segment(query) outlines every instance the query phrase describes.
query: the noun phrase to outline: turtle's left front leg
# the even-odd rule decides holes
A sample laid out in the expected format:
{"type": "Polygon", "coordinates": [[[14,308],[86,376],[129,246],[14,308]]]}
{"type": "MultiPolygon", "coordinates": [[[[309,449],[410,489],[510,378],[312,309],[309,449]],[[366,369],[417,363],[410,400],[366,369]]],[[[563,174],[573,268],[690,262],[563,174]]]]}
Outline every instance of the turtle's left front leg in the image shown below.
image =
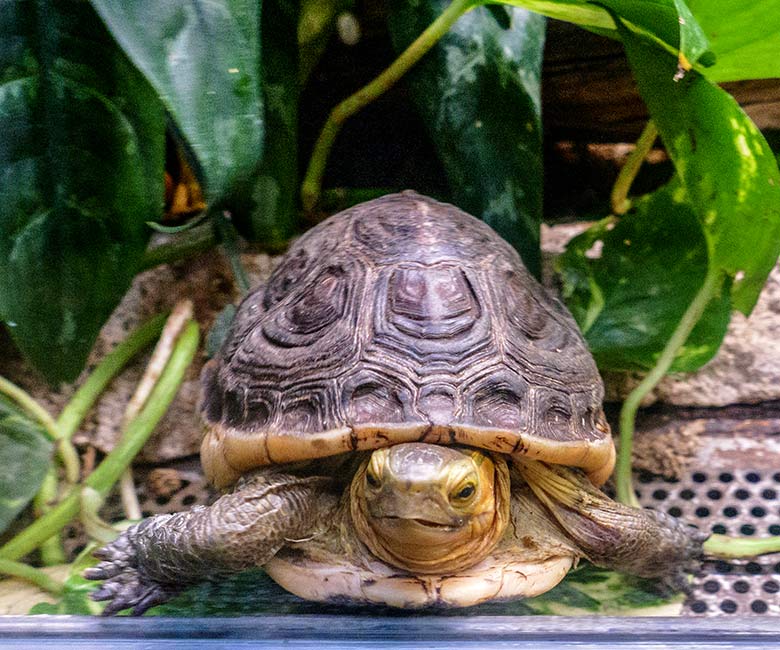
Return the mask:
{"type": "Polygon", "coordinates": [[[518,469],[535,494],[588,560],[599,566],[642,577],[662,578],[676,589],[684,589],[687,585],[685,574],[696,569],[703,555],[702,545],[708,535],[688,526],[683,522],[662,512],[626,506],[611,499],[593,485],[581,471],[524,459],[516,462],[518,469]]]}
{"type": "Polygon", "coordinates": [[[270,471],[253,476],[238,485],[234,492],[223,496],[209,507],[197,506],[186,512],[154,516],[126,530],[113,542],[95,553],[101,562],[83,574],[89,579],[106,581],[92,596],[94,600],[109,600],[103,615],[109,615],[130,607],[134,615],[139,615],[151,607],[171,599],[189,585],[265,564],[288,542],[310,536],[325,528],[338,501],[330,479],[325,477],[302,477],[270,471]]]}

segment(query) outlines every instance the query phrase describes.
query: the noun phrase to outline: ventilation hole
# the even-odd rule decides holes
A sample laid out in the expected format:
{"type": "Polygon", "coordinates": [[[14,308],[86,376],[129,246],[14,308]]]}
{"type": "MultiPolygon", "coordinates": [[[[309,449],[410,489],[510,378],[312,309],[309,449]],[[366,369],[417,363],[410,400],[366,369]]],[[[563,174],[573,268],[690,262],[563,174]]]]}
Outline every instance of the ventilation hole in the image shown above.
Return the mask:
{"type": "Polygon", "coordinates": [[[167,496],[161,495],[155,498],[155,503],[159,506],[166,506],[169,502],[171,497],[167,496]]]}
{"type": "Polygon", "coordinates": [[[759,563],[755,562],[748,562],[745,566],[745,571],[749,574],[754,575],[758,575],[763,573],[763,567],[759,563]]]}
{"type": "Polygon", "coordinates": [[[738,514],[738,509],[734,507],[730,506],[723,509],[723,515],[727,517],[732,518],[736,517],[738,514]]]}
{"type": "Polygon", "coordinates": [[[778,472],[773,475],[773,480],[778,483],[780,483],[780,472],[778,472]]]}
{"type": "Polygon", "coordinates": [[[702,518],[709,517],[710,515],[710,509],[706,507],[698,507],[695,511],[695,515],[698,517],[702,518]]]}
{"type": "Polygon", "coordinates": [[[722,498],[722,492],[719,490],[715,489],[711,489],[707,491],[707,497],[713,500],[717,500],[722,498]]]}
{"type": "Polygon", "coordinates": [[[720,524],[716,524],[711,527],[711,532],[717,534],[725,534],[727,533],[727,529],[724,525],[720,524]]]}
{"type": "Polygon", "coordinates": [[[183,506],[187,506],[187,507],[192,505],[197,501],[197,497],[194,495],[190,494],[183,497],[182,502],[183,506]]]}
{"type": "Polygon", "coordinates": [[[714,580],[709,580],[704,583],[703,588],[705,592],[712,594],[718,592],[720,588],[720,584],[714,580]]]}
{"type": "Polygon", "coordinates": [[[754,472],[750,472],[745,475],[745,479],[750,483],[756,483],[760,482],[761,478],[762,477],[758,474],[754,472]]]}
{"type": "Polygon", "coordinates": [[[154,513],[148,510],[142,510],[142,516],[143,518],[147,518],[153,516],[154,513]]]}
{"type": "Polygon", "coordinates": [[[186,479],[182,479],[180,482],[180,488],[178,489],[182,490],[185,489],[191,485],[191,481],[186,479]]]}
{"type": "Polygon", "coordinates": [[[680,498],[681,498],[685,500],[692,500],[695,496],[695,492],[689,489],[683,489],[679,494],[680,498]]]}
{"type": "Polygon", "coordinates": [[[773,500],[777,498],[777,492],[775,489],[767,488],[762,491],[762,497],[767,500],[773,500]]]}
{"type": "Polygon", "coordinates": [[[638,500],[641,499],[642,495],[641,491],[638,489],[634,489],[634,492],[635,496],[638,500]]]}
{"type": "Polygon", "coordinates": [[[68,539],[73,539],[77,537],[78,537],[78,532],[74,529],[76,528],[70,528],[67,530],[66,537],[68,539]]]}
{"type": "Polygon", "coordinates": [[[651,473],[645,471],[641,471],[638,476],[638,482],[645,484],[653,482],[654,478],[651,473]]]}
{"type": "Polygon", "coordinates": [[[748,582],[744,580],[737,580],[733,585],[733,589],[738,593],[742,594],[746,593],[750,590],[750,586],[748,582]]]}
{"type": "Polygon", "coordinates": [[[735,499],[736,498],[740,500],[745,500],[749,498],[750,498],[750,492],[744,489],[739,489],[734,492],[735,499]]]}
{"type": "Polygon", "coordinates": [[[763,507],[759,506],[754,506],[750,511],[753,516],[757,518],[761,518],[765,516],[766,516],[766,511],[763,507]]]}
{"type": "Polygon", "coordinates": [[[683,514],[680,508],[676,506],[671,507],[667,510],[668,514],[674,517],[679,517],[683,514]]]}
{"type": "Polygon", "coordinates": [[[657,500],[664,500],[668,497],[668,493],[666,490],[662,489],[657,489],[652,493],[652,497],[657,500]]]}
{"type": "MultiPolygon", "coordinates": [[[[701,472],[697,472],[692,475],[692,480],[697,483],[705,483],[707,480],[707,475],[701,472]]],[[[776,476],[780,476],[779,472],[776,476]]],[[[780,482],[780,480],[777,481],[780,482]]]]}
{"type": "Polygon", "coordinates": [[[755,526],[751,524],[744,524],[740,527],[740,531],[742,535],[749,536],[754,535],[756,531],[755,526]]]}
{"type": "Polygon", "coordinates": [[[776,524],[775,524],[768,526],[768,531],[770,535],[780,535],[780,525],[776,524]]]}
{"type": "Polygon", "coordinates": [[[694,613],[701,614],[707,611],[708,607],[706,603],[702,601],[698,600],[692,603],[690,607],[694,613]]]}
{"type": "Polygon", "coordinates": [[[780,592],[780,584],[773,580],[769,580],[763,584],[762,589],[767,593],[774,594],[780,592]]]}
{"type": "Polygon", "coordinates": [[[715,563],[715,572],[722,574],[730,574],[733,570],[733,566],[725,560],[717,560],[715,563]]]}
{"type": "Polygon", "coordinates": [[[720,603],[720,609],[725,613],[731,614],[736,612],[738,607],[736,602],[730,599],[726,599],[720,603]]]}
{"type": "Polygon", "coordinates": [[[734,475],[728,472],[723,472],[718,477],[720,481],[724,483],[728,483],[732,482],[734,479],[734,475]]]}
{"type": "Polygon", "coordinates": [[[761,614],[766,613],[768,609],[767,603],[762,600],[755,600],[750,604],[751,609],[754,613],[761,614]]]}
{"type": "Polygon", "coordinates": [[[771,572],[778,574],[780,574],[780,563],[777,563],[774,567],[773,571],[771,572]]]}

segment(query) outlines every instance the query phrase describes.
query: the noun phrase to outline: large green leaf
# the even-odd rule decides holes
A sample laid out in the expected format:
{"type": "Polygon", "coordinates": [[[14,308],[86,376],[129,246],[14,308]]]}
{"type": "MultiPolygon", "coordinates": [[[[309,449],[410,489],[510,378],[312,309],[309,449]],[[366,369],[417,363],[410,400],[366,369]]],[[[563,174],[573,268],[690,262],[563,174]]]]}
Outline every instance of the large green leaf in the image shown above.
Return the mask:
{"type": "Polygon", "coordinates": [[[0,396],[0,534],[4,531],[19,513],[32,499],[37,492],[52,462],[53,446],[40,426],[29,418],[4,396],[0,396]]]}
{"type": "MultiPolygon", "coordinates": [[[[569,243],[565,254],[555,262],[563,282],[564,297],[580,326],[601,370],[650,370],[703,282],[708,268],[707,246],[701,225],[689,204],[675,199],[675,191],[680,186],[675,182],[639,201],[633,210],[618,221],[605,219],[569,243]]],[[[708,361],[718,349],[729,323],[730,307],[728,293],[724,292],[713,301],[679,353],[672,367],[674,371],[694,370],[708,361]]]]}
{"type": "Polygon", "coordinates": [[[154,93],[117,47],[87,2],[33,3],[23,0],[8,0],[0,4],[0,158],[0,314],[19,347],[51,381],[70,380],[78,374],[102,324],[121,297],[139,266],[148,236],[145,221],[158,216],[162,210],[164,146],[164,113],[154,93]]]}
{"type": "MultiPolygon", "coordinates": [[[[521,9],[497,6],[491,9],[480,7],[462,17],[410,74],[409,81],[419,109],[431,133],[449,180],[453,201],[463,209],[482,218],[518,249],[529,269],[538,274],[540,269],[539,240],[542,164],[540,108],[540,77],[545,28],[544,18],[521,9]]],[[[393,4],[390,20],[391,33],[397,50],[403,50],[448,5],[448,0],[403,0],[393,4]]]]}
{"type": "Polygon", "coordinates": [[[220,205],[255,172],[262,155],[263,141],[263,117],[260,81],[260,2],[256,0],[166,0],[162,2],[149,2],[145,0],[90,0],[121,46],[154,87],[171,115],[203,184],[208,202],[213,206],[220,205]]]}
{"type": "Polygon", "coordinates": [[[263,89],[266,131],[264,155],[260,168],[252,178],[246,192],[234,202],[234,219],[241,234],[251,240],[260,241],[273,248],[284,245],[293,234],[297,218],[298,178],[298,106],[299,92],[297,31],[298,27],[298,2],[289,0],[264,0],[262,12],[263,89]]]}
{"type": "Polygon", "coordinates": [[[680,189],[700,220],[707,243],[710,266],[733,279],[731,294],[734,307],[747,314],[755,304],[761,289],[780,252],[780,173],[774,156],[763,136],[730,95],[695,71],[691,71],[680,81],[674,81],[676,59],[627,30],[621,31],[628,58],[640,90],[675,166],[682,185],[680,189]]]}
{"type": "MultiPolygon", "coordinates": [[[[619,37],[612,12],[620,18],[627,29],[645,39],[652,40],[679,57],[679,63],[685,66],[698,62],[709,66],[713,61],[706,35],[683,0],[498,0],[503,3],[522,7],[550,17],[574,23],[614,38],[619,37]]],[[[481,0],[482,3],[489,3],[497,0],[481,0]]]]}
{"type": "Polygon", "coordinates": [[[688,0],[689,6],[708,38],[715,57],[715,65],[706,70],[706,76],[717,82],[780,77],[780,6],[776,0],[688,0]]]}

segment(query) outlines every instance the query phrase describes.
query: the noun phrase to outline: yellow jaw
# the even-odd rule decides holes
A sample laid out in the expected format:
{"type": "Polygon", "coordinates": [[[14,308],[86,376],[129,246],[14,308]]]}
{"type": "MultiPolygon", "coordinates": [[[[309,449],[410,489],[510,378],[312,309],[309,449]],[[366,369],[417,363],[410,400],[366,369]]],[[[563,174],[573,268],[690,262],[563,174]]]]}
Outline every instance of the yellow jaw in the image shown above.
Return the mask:
{"type": "Polygon", "coordinates": [[[371,552],[380,559],[392,565],[417,573],[436,573],[457,571],[474,565],[486,557],[503,535],[509,516],[509,474],[505,460],[494,460],[482,453],[422,443],[409,443],[375,451],[354,476],[351,488],[351,515],[357,531],[371,552]]]}

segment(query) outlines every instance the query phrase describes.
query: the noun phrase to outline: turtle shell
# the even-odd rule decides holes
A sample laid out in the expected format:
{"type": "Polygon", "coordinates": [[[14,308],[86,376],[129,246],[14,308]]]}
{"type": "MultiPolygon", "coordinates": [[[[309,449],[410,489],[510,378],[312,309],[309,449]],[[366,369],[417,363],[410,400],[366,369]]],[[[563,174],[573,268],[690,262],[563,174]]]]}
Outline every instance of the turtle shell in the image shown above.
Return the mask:
{"type": "Polygon", "coordinates": [[[218,486],[227,486],[246,471],[264,465],[299,461],[412,441],[465,445],[584,468],[597,484],[607,479],[614,462],[614,447],[602,410],[603,385],[593,360],[568,310],[529,274],[515,251],[483,222],[454,207],[409,191],[373,200],[334,215],[302,236],[289,250],[264,287],[258,287],[243,300],[222,350],[204,369],[202,411],[207,428],[201,451],[205,473],[218,486]]]}

